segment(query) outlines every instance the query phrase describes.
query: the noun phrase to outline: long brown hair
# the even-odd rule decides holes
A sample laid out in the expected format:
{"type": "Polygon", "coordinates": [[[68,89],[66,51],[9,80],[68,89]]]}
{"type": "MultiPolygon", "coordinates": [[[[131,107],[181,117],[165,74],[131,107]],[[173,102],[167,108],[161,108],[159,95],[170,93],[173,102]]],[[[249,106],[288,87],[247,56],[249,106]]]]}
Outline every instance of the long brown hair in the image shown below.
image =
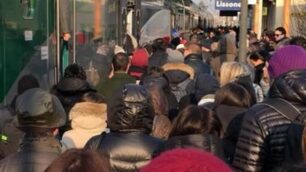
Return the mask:
{"type": "Polygon", "coordinates": [[[222,127],[220,122],[216,116],[215,115],[214,116],[212,111],[204,107],[200,107],[192,105],[185,107],[181,112],[180,112],[176,118],[173,123],[171,133],[170,131],[170,136],[176,136],[194,134],[215,134],[219,136],[221,135],[222,127]]]}
{"type": "Polygon", "coordinates": [[[110,172],[110,165],[107,159],[98,153],[93,151],[82,149],[69,149],[52,162],[52,164],[44,171],[47,172],[78,172],[82,171],[95,172],[110,172]]]}

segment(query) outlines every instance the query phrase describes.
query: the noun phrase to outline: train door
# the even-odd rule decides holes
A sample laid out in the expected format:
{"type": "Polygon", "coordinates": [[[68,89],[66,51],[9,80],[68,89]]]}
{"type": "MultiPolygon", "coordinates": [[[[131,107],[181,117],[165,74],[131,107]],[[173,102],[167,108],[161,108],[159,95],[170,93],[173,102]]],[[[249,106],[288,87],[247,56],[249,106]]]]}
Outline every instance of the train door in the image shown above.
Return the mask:
{"type": "Polygon", "coordinates": [[[55,0],[20,0],[16,1],[6,0],[1,0],[0,3],[0,103],[5,104],[9,104],[17,93],[17,83],[20,77],[27,74],[32,74],[38,79],[42,88],[48,89],[55,83],[54,72],[56,67],[55,62],[56,47],[55,34],[55,0]]]}
{"type": "MultiPolygon", "coordinates": [[[[121,9],[122,2],[119,0],[67,0],[69,4],[68,7],[68,14],[66,17],[69,22],[69,31],[71,34],[71,38],[68,42],[68,44],[57,43],[62,51],[58,52],[60,65],[62,70],[58,72],[62,73],[64,68],[69,64],[73,63],[77,63],[83,66],[87,73],[88,79],[92,85],[96,85],[101,79],[105,79],[111,69],[111,58],[112,50],[116,44],[120,44],[122,41],[122,31],[124,26],[124,22],[122,16],[126,14],[121,9]]],[[[58,15],[60,16],[63,11],[59,11],[58,15]]],[[[57,32],[61,32],[59,27],[57,32]]],[[[61,25],[61,21],[57,22],[61,25]]]]}

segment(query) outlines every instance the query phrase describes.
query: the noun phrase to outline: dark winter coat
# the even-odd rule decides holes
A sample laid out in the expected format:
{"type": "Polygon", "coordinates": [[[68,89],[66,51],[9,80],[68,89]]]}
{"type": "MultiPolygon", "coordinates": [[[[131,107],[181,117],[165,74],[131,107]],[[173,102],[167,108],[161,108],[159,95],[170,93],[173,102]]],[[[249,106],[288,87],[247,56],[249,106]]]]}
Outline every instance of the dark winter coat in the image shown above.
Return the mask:
{"type": "Polygon", "coordinates": [[[244,113],[247,109],[247,108],[232,106],[221,104],[214,108],[214,111],[221,123],[223,130],[224,134],[223,141],[223,145],[226,158],[231,163],[234,155],[235,149],[238,139],[239,133],[241,129],[242,118],[243,118],[244,113]]]}
{"type": "Polygon", "coordinates": [[[109,79],[104,82],[100,82],[96,87],[97,91],[105,97],[107,101],[110,101],[111,98],[114,93],[122,88],[125,84],[132,83],[136,83],[136,79],[133,77],[124,72],[115,72],[113,77],[109,79]]]}
{"type": "Polygon", "coordinates": [[[114,100],[109,103],[108,110],[108,117],[107,122],[108,126],[111,131],[110,133],[94,137],[88,141],[85,147],[86,148],[94,150],[98,149],[100,153],[109,159],[111,165],[112,171],[120,171],[124,172],[135,171],[147,164],[158,150],[162,144],[162,141],[149,135],[152,129],[154,115],[154,111],[150,101],[149,94],[142,85],[129,84],[124,86],[123,90],[114,96],[114,100]]]}
{"type": "Polygon", "coordinates": [[[86,93],[91,91],[95,92],[96,91],[92,88],[91,87],[87,81],[77,78],[63,78],[51,91],[52,94],[56,95],[62,104],[65,110],[66,114],[69,114],[70,109],[72,108],[75,103],[79,102],[80,98],[86,93]]]}
{"type": "Polygon", "coordinates": [[[203,61],[202,56],[197,54],[191,54],[187,56],[186,56],[184,60],[184,63],[188,65],[194,69],[195,77],[195,78],[201,74],[203,73],[210,74],[211,74],[211,69],[209,65],[203,61]]]}
{"type": "Polygon", "coordinates": [[[43,172],[51,163],[55,159],[56,159],[61,152],[60,142],[51,136],[45,136],[47,137],[30,138],[26,137],[22,142],[20,146],[19,152],[11,155],[1,161],[0,162],[0,171],[3,172],[43,172]]]}
{"type": "MultiPolygon", "coordinates": [[[[250,108],[246,113],[243,121],[236,148],[233,165],[237,171],[259,172],[260,171],[270,171],[276,167],[280,166],[284,163],[285,155],[285,147],[287,132],[289,125],[292,121],[266,105],[258,104],[250,108]]],[[[271,86],[269,94],[270,98],[281,98],[290,102],[298,108],[303,113],[306,109],[306,71],[301,70],[299,71],[292,71],[282,75],[274,81],[273,85],[271,86]]]]}
{"type": "Polygon", "coordinates": [[[220,139],[218,137],[211,135],[194,134],[192,135],[175,136],[170,138],[166,142],[163,151],[164,151],[177,148],[191,148],[189,147],[201,149],[212,153],[216,155],[221,158],[224,158],[222,143],[220,139]]]}

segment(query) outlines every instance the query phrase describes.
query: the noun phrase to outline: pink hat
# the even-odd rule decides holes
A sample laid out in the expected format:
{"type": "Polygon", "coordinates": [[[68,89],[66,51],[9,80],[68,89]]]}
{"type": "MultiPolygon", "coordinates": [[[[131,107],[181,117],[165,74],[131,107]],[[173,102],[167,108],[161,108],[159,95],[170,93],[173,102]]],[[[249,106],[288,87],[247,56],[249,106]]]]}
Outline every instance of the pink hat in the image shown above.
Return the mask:
{"type": "Polygon", "coordinates": [[[232,170],[221,160],[216,157],[211,153],[205,152],[199,149],[187,148],[189,149],[176,149],[168,151],[162,154],[158,157],[152,160],[150,164],[141,169],[141,172],[155,172],[159,171],[164,172],[191,172],[189,171],[196,172],[232,172],[232,170]]]}
{"type": "Polygon", "coordinates": [[[277,78],[278,76],[291,70],[302,69],[306,69],[306,52],[302,47],[294,45],[286,45],[276,50],[276,52],[274,53],[269,61],[269,68],[268,66],[269,75],[273,78],[277,78]]]}

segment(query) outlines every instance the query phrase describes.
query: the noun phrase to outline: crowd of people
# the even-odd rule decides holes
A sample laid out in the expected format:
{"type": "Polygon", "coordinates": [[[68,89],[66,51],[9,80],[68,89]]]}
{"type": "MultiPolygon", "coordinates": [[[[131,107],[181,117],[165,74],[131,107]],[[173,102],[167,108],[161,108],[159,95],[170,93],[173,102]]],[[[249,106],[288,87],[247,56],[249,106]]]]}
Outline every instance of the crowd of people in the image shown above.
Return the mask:
{"type": "Polygon", "coordinates": [[[282,26],[272,31],[265,30],[260,40],[252,30],[248,30],[248,52],[245,62],[238,62],[237,33],[235,28],[226,27],[204,30],[194,29],[188,37],[184,34],[171,38],[159,38],[128,52],[116,45],[112,54],[108,59],[113,59],[102,66],[108,77],[99,77],[94,82],[88,78],[88,71],[78,64],[72,64],[67,67],[61,80],[49,90],[43,90],[34,74],[24,75],[18,82],[17,94],[12,103],[0,110],[1,117],[0,124],[0,172],[75,172],[79,171],[102,172],[156,171],[233,172],[261,172],[272,171],[277,172],[306,171],[306,155],[305,146],[306,130],[304,126],[306,114],[306,39],[302,37],[287,37],[286,31],[282,26]]]}

